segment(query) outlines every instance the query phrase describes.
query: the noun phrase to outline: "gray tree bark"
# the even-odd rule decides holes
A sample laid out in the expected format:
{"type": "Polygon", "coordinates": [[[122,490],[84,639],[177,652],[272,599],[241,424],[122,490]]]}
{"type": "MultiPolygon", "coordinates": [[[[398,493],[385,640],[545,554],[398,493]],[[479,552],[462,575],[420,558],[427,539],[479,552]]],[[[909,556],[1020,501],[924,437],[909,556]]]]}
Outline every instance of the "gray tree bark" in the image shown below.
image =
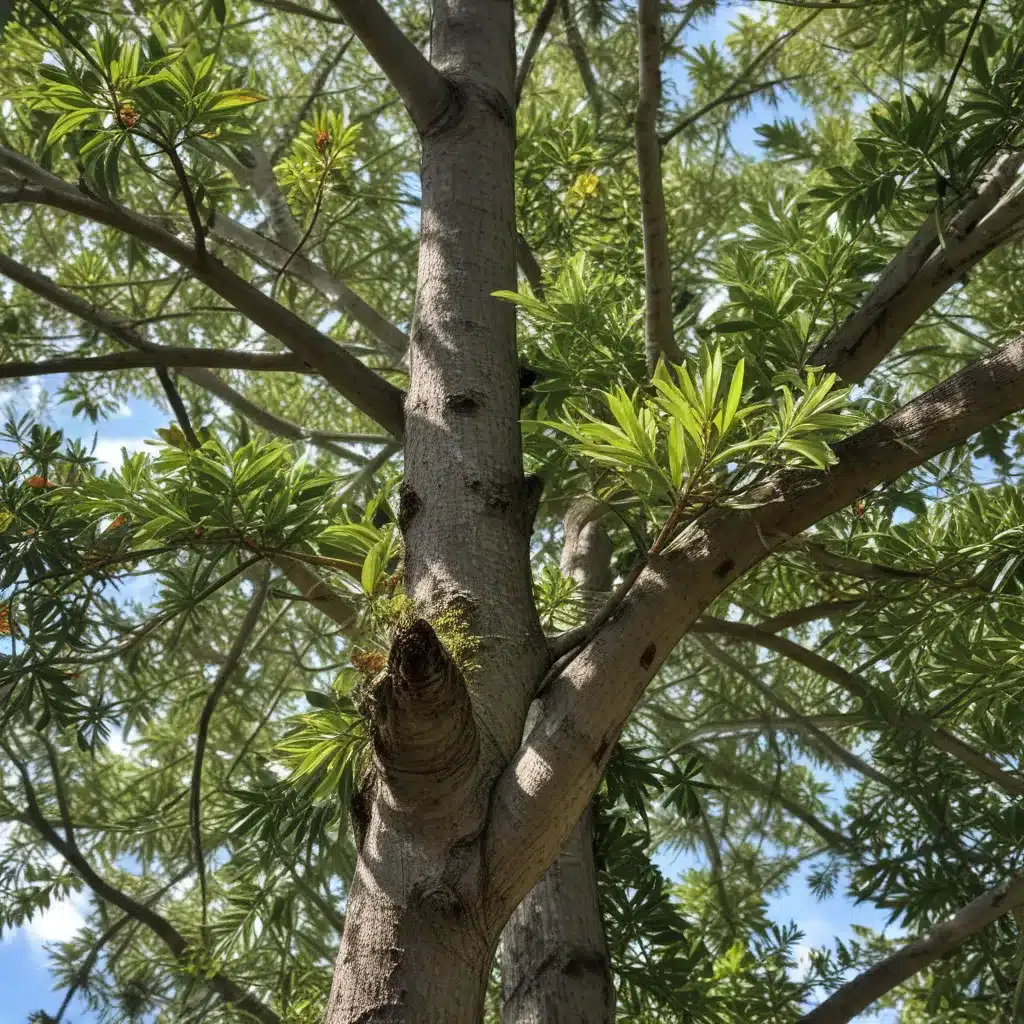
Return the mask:
{"type": "MultiPolygon", "coordinates": [[[[405,406],[405,478],[400,494],[399,523],[405,539],[405,587],[425,617],[456,613],[478,643],[468,685],[424,620],[394,639],[385,678],[374,687],[372,705],[373,769],[357,805],[359,857],[327,1017],[329,1024],[478,1024],[502,920],[489,911],[484,837],[493,782],[517,751],[534,686],[546,666],[546,645],[532,601],[529,549],[536,495],[523,474],[519,422],[519,380],[514,307],[492,297],[495,290],[516,288],[513,161],[515,64],[513,4],[507,0],[436,0],[433,17],[432,60],[447,85],[448,103],[416,117],[422,144],[421,242],[416,306],[410,338],[410,374],[405,406]]],[[[351,9],[355,31],[375,32],[383,10],[370,17],[362,4],[338,3],[344,15],[351,9]]],[[[363,41],[385,69],[391,32],[363,41]]],[[[411,68],[405,68],[432,82],[430,67],[411,68]]]]}
{"type": "MultiPolygon", "coordinates": [[[[599,904],[593,844],[593,808],[591,804],[573,830],[562,852],[513,913],[502,934],[502,1024],[610,1024],[614,1019],[615,998],[610,963],[599,904]]],[[[611,542],[597,517],[602,509],[597,502],[581,501],[566,516],[561,571],[576,581],[586,609],[611,590],[611,542]]],[[[531,708],[526,727],[527,732],[544,711],[537,700],[531,708]]]]}

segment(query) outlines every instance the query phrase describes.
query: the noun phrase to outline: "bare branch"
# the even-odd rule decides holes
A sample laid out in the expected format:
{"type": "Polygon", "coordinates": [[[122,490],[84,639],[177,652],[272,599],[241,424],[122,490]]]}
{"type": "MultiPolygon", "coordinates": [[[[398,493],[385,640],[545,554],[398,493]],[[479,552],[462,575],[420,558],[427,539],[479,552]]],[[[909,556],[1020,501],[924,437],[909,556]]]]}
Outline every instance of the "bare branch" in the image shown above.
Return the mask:
{"type": "Polygon", "coordinates": [[[236,669],[255,629],[268,593],[270,579],[269,568],[264,564],[262,568],[262,578],[255,586],[251,602],[231,646],[225,656],[212,685],[198,722],[193,767],[189,791],[189,821],[195,870],[199,879],[201,899],[201,923],[204,933],[207,926],[207,890],[201,828],[201,790],[203,765],[210,723],[218,701],[236,669]]]}
{"type": "Polygon", "coordinates": [[[945,450],[959,444],[990,423],[1024,407],[1024,335],[991,356],[974,363],[880,422],[833,446],[839,462],[826,472],[798,469],[780,470],[747,496],[750,508],[713,508],[685,528],[678,539],[647,566],[613,616],[550,686],[546,695],[546,712],[494,786],[487,852],[492,887],[487,897],[499,908],[515,903],[554,857],[597,784],[623,725],[657,670],[683,634],[730,583],[815,522],[945,450]]]}
{"type": "Polygon", "coordinates": [[[348,286],[305,255],[293,251],[297,246],[297,235],[291,250],[223,215],[216,215],[211,226],[211,236],[239,249],[264,266],[280,272],[290,254],[294,253],[287,269],[287,273],[330,298],[338,311],[352,318],[378,340],[391,355],[399,359],[404,356],[408,345],[408,336],[348,286]]]}
{"type": "Polygon", "coordinates": [[[994,761],[945,729],[934,725],[924,716],[903,713],[887,696],[862,676],[846,669],[827,658],[793,641],[747,624],[705,617],[696,622],[690,629],[695,633],[716,633],[750,641],[779,653],[842,687],[849,695],[864,702],[866,710],[878,712],[886,723],[895,728],[907,729],[923,734],[937,747],[951,754],[982,777],[988,779],[1011,796],[1024,796],[1024,780],[1008,773],[994,761]]]}
{"type": "MultiPolygon", "coordinates": [[[[27,768],[5,744],[5,749],[20,775],[27,802],[26,820],[48,845],[63,857],[96,896],[119,908],[123,912],[149,929],[165,944],[176,959],[185,960],[189,953],[189,942],[171,923],[146,903],[142,903],[99,876],[79,849],[66,842],[46,821],[40,808],[27,768]]],[[[282,1024],[279,1016],[250,992],[233,981],[215,967],[211,972],[202,976],[206,983],[225,1001],[262,1024],[282,1024]]]]}
{"type": "Polygon", "coordinates": [[[0,188],[0,203],[19,203],[50,206],[101,223],[135,237],[156,249],[190,271],[200,281],[232,305],[242,314],[303,358],[354,405],[398,438],[403,432],[402,393],[339,346],[333,340],[269,297],[218,260],[203,255],[155,222],[121,207],[105,204],[65,188],[21,185],[0,188]]]}
{"type": "Polygon", "coordinates": [[[400,96],[420,134],[427,134],[447,117],[456,102],[455,94],[445,76],[431,64],[399,28],[377,0],[333,0],[334,5],[400,96]]]}
{"type": "Polygon", "coordinates": [[[535,296],[539,299],[544,300],[544,289],[541,268],[522,233],[517,232],[516,241],[516,257],[518,266],[527,280],[535,296]]]}
{"type": "Polygon", "coordinates": [[[161,366],[157,368],[157,374],[163,390],[176,419],[179,427],[189,447],[196,449],[200,448],[200,443],[192,425],[187,409],[181,396],[167,369],[161,366]]]}
{"type": "Polygon", "coordinates": [[[900,581],[928,579],[929,574],[925,572],[861,560],[832,552],[822,544],[811,541],[799,540],[787,546],[806,554],[818,565],[825,569],[862,579],[900,581]]]}
{"type": "Polygon", "coordinates": [[[353,601],[333,588],[311,568],[303,563],[285,556],[277,556],[274,561],[288,579],[299,591],[303,598],[338,624],[343,635],[349,635],[353,633],[358,613],[357,607],[353,601]]]}
{"type": "MultiPolygon", "coordinates": [[[[11,379],[55,374],[105,372],[158,367],[197,367],[259,371],[275,371],[299,373],[309,372],[309,368],[301,358],[289,353],[260,353],[232,350],[195,349],[159,346],[154,346],[148,351],[118,352],[95,356],[69,355],[51,359],[0,364],[0,379],[11,379]]],[[[9,277],[3,269],[5,258],[0,253],[0,271],[9,277]]]]}
{"type": "Polygon", "coordinates": [[[1015,187],[1024,159],[1024,153],[1011,153],[999,159],[977,190],[943,230],[944,246],[940,246],[935,214],[928,217],[905,247],[886,267],[861,305],[816,347],[807,359],[811,365],[826,365],[848,383],[860,383],[885,357],[924,312],[958,279],[984,256],[1019,233],[1024,215],[1024,190],[1015,187]]]}
{"type": "Polygon", "coordinates": [[[648,372],[653,374],[661,357],[679,363],[681,357],[674,335],[667,221],[661,167],[661,148],[657,133],[657,121],[661,103],[661,0],[639,0],[637,9],[640,69],[639,74],[639,95],[635,116],[635,129],[644,243],[646,353],[648,372]]]}
{"type": "Polygon", "coordinates": [[[533,63],[553,16],[559,0],[546,0],[538,14],[517,72],[515,83],[515,102],[519,105],[525,84],[532,68],[533,63]]]}
{"type": "Polygon", "coordinates": [[[1005,914],[1024,905],[1024,876],[1019,876],[995,888],[987,891],[928,933],[909,943],[842,986],[814,1010],[800,1018],[799,1024],[845,1024],[866,1009],[874,1002],[936,961],[953,953],[970,937],[976,934],[1005,914]]]}

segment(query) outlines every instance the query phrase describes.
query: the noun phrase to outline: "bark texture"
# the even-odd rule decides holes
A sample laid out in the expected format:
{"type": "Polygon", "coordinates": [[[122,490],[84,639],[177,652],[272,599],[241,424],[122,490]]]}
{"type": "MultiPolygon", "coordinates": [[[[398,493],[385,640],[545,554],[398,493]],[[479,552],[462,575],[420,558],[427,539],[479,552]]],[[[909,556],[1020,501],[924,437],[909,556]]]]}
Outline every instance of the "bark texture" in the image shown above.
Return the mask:
{"type": "MultiPolygon", "coordinates": [[[[598,899],[593,844],[593,805],[589,806],[574,829],[561,853],[523,900],[506,925],[502,938],[502,1024],[610,1024],[614,1019],[614,993],[610,963],[598,899]]],[[[561,570],[577,582],[585,606],[611,589],[611,542],[597,518],[602,508],[597,502],[577,502],[566,518],[561,570]]],[[[527,732],[544,711],[536,701],[527,722],[527,732]]]]}
{"type": "MultiPolygon", "coordinates": [[[[519,424],[519,376],[513,307],[492,295],[516,285],[513,161],[514,145],[514,20],[511,0],[436,0],[433,13],[432,56],[447,85],[448,104],[420,126],[422,199],[418,288],[409,348],[409,387],[405,404],[405,479],[400,493],[399,524],[405,539],[405,587],[424,617],[457,616],[462,631],[477,640],[465,680],[424,621],[395,638],[386,677],[374,688],[371,712],[375,768],[354,809],[360,851],[327,1018],[330,1024],[378,1024],[479,1022],[493,955],[504,919],[488,913],[484,837],[493,782],[518,748],[535,681],[543,673],[547,652],[532,600],[528,544],[537,494],[523,474],[519,424]]],[[[360,34],[372,53],[375,40],[360,34]]]]}

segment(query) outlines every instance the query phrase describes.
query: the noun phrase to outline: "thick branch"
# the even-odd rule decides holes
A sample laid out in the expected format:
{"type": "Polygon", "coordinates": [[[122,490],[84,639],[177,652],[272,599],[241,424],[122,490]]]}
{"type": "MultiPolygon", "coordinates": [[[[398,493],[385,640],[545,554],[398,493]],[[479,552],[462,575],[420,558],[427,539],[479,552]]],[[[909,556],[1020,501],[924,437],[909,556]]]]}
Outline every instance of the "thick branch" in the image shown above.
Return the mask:
{"type": "Polygon", "coordinates": [[[426,134],[446,117],[455,102],[455,95],[445,76],[431,64],[398,27],[377,0],[333,0],[334,5],[400,96],[420,134],[426,134]]]}
{"type": "Polygon", "coordinates": [[[639,74],[640,90],[635,116],[635,128],[644,246],[645,282],[645,334],[648,371],[653,373],[661,357],[679,362],[681,358],[674,336],[667,221],[661,167],[661,149],[657,132],[657,120],[661,102],[661,0],[638,0],[639,74]]]}
{"type": "Polygon", "coordinates": [[[296,252],[297,242],[289,249],[223,215],[217,215],[213,220],[210,232],[212,237],[239,249],[268,268],[279,271],[291,255],[286,272],[331,299],[335,309],[350,317],[377,339],[392,356],[399,359],[404,356],[408,343],[408,336],[393,324],[347,285],[306,256],[296,252]]]}
{"type": "MultiPolygon", "coordinates": [[[[257,371],[308,372],[309,368],[301,358],[291,354],[246,352],[238,350],[195,349],[159,346],[144,352],[119,352],[96,356],[82,356],[70,355],[52,359],[0,364],[0,379],[10,379],[54,374],[102,372],[159,367],[198,367],[257,371]]],[[[0,271],[4,257],[0,256],[0,271]]]]}
{"type": "Polygon", "coordinates": [[[818,520],[853,503],[860,496],[963,441],[988,424],[1024,407],[1024,336],[990,356],[971,365],[884,420],[833,446],[839,462],[826,472],[797,469],[779,471],[746,497],[747,509],[712,509],[686,528],[670,549],[651,561],[612,618],[551,684],[546,697],[547,714],[531,733],[494,788],[488,851],[493,902],[499,907],[516,902],[554,856],[596,786],[623,724],[667,655],[705,609],[731,582],[818,520]]]}
{"type": "MultiPolygon", "coordinates": [[[[139,352],[158,353],[161,349],[128,324],[115,318],[105,310],[61,288],[51,280],[0,253],[0,272],[61,309],[97,327],[109,336],[139,352]]],[[[182,375],[196,385],[214,395],[231,408],[264,429],[277,435],[316,445],[341,458],[351,459],[351,453],[317,432],[307,430],[274,414],[253,402],[222,381],[210,370],[203,368],[185,368],[182,375]]]]}
{"type": "Polygon", "coordinates": [[[800,1019],[799,1024],[845,1024],[866,1009],[874,1002],[936,961],[955,952],[965,940],[981,931],[1000,917],[1024,904],[1024,876],[1020,876],[983,894],[925,935],[911,942],[842,986],[820,1005],[800,1019]]]}
{"type": "Polygon", "coordinates": [[[810,354],[809,364],[827,366],[850,384],[860,382],[879,364],[909,329],[946,289],[987,254],[1019,232],[1024,211],[1024,197],[1008,195],[1024,163],[1024,154],[1014,153],[1001,158],[973,196],[945,228],[941,247],[934,214],[929,216],[900,253],[886,267],[861,305],[810,354]]]}
{"type": "Polygon", "coordinates": [[[337,345],[333,340],[260,291],[221,262],[208,255],[201,257],[194,248],[152,221],[123,208],[99,202],[66,188],[22,185],[0,189],[0,203],[19,203],[51,206],[111,227],[141,240],[192,272],[196,278],[227,301],[241,313],[301,357],[354,405],[398,438],[403,434],[402,393],[337,345]]]}

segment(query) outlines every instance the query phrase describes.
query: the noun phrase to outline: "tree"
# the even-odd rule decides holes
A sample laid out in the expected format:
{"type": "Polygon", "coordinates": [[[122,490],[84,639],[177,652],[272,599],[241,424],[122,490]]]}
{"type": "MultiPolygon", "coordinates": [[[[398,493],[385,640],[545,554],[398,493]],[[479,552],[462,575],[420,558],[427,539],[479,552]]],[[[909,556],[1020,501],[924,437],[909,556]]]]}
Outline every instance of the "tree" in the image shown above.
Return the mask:
{"type": "Polygon", "coordinates": [[[3,563],[3,923],[12,926],[72,889],[90,893],[89,926],[56,954],[59,980],[92,1000],[114,1019],[376,1022],[574,1019],[846,1021],[879,998],[897,1002],[906,1021],[1016,1019],[1021,1003],[1019,852],[1021,501],[1014,468],[1024,396],[1024,338],[1016,305],[1024,208],[1019,140],[1024,80],[1018,3],[786,1],[738,19],[726,49],[691,42],[717,4],[414,2],[95,5],[31,0],[16,5],[3,36],[6,87],[0,153],[4,377],[64,374],[58,395],[95,422],[129,394],[159,395],[175,418],[154,450],[105,473],[86,448],[29,417],[9,420],[0,487],[3,563]],[[820,893],[838,886],[893,912],[918,938],[904,948],[879,937],[816,952],[805,977],[790,972],[797,933],[767,920],[763,903],[807,860],[820,893]],[[760,127],[761,161],[737,153],[730,127],[756,98],[792,94],[808,113],[760,127]],[[702,848],[705,867],[673,890],[648,855],[659,837],[702,848]],[[665,71],[683,65],[694,89],[680,98],[665,71]],[[842,811],[825,801],[828,772],[842,780],[842,811]]]}

